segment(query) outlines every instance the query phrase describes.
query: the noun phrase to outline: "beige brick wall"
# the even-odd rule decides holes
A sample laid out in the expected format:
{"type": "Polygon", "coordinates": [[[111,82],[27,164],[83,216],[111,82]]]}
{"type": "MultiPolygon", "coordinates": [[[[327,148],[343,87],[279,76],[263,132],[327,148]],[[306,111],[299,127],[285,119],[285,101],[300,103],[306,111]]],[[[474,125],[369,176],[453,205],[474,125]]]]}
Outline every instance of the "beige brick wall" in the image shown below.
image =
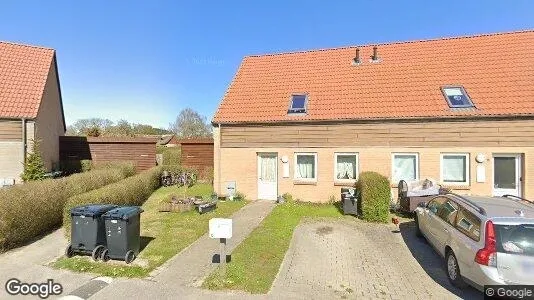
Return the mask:
{"type": "Polygon", "coordinates": [[[64,130],[63,117],[61,109],[60,94],[57,78],[57,71],[55,67],[55,63],[52,63],[44,90],[43,97],[37,118],[36,119],[35,138],[40,140],[40,149],[46,169],[51,170],[54,165],[59,162],[59,136],[64,135],[64,130]]]}
{"type": "Polygon", "coordinates": [[[23,170],[23,163],[22,159],[23,157],[22,142],[0,142],[0,180],[8,178],[14,178],[18,184],[20,181],[20,175],[23,170]]]}
{"type": "MultiPolygon", "coordinates": [[[[359,171],[377,171],[391,179],[391,154],[398,152],[419,153],[419,178],[431,177],[440,180],[440,153],[470,153],[470,186],[461,186],[454,189],[457,193],[479,195],[492,195],[493,170],[492,165],[492,153],[517,153],[523,155],[523,180],[522,185],[523,195],[528,198],[534,198],[534,147],[446,147],[434,148],[412,147],[401,147],[317,148],[220,148],[218,142],[219,131],[215,128],[214,132],[215,144],[215,176],[214,187],[218,193],[224,193],[225,181],[237,181],[237,190],[244,193],[251,199],[257,199],[257,152],[276,152],[278,156],[278,195],[288,192],[296,197],[306,201],[321,202],[327,201],[332,194],[338,200],[341,188],[334,183],[334,152],[355,152],[359,154],[359,171]],[[294,152],[317,152],[318,168],[318,181],[313,185],[304,185],[296,184],[293,178],[294,152]],[[476,165],[475,156],[480,153],[486,154],[486,161],[484,162],[486,179],[484,183],[476,183],[476,165]],[[285,155],[289,157],[290,178],[282,178],[282,165],[280,158],[285,155]]],[[[396,189],[392,188],[395,200],[396,198],[396,189]]]]}

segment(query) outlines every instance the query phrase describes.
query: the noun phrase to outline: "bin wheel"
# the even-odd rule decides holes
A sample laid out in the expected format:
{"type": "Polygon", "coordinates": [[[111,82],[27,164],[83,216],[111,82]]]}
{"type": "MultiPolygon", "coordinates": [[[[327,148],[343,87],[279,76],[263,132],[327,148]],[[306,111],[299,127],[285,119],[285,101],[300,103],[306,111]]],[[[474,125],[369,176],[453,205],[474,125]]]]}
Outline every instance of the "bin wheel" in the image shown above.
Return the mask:
{"type": "Polygon", "coordinates": [[[125,257],[125,261],[128,265],[129,264],[135,259],[135,255],[133,251],[131,250],[130,250],[126,253],[125,257]]]}
{"type": "Polygon", "coordinates": [[[70,258],[74,256],[74,250],[71,244],[69,244],[66,249],[65,252],[65,256],[68,258],[70,258]]]}
{"type": "Polygon", "coordinates": [[[101,253],[103,252],[104,248],[105,247],[101,245],[97,245],[92,252],[92,256],[91,254],[93,260],[96,261],[101,258],[101,253]]]}
{"type": "Polygon", "coordinates": [[[106,262],[110,259],[109,254],[109,250],[105,248],[106,249],[103,249],[100,255],[100,259],[104,262],[106,262]]]}

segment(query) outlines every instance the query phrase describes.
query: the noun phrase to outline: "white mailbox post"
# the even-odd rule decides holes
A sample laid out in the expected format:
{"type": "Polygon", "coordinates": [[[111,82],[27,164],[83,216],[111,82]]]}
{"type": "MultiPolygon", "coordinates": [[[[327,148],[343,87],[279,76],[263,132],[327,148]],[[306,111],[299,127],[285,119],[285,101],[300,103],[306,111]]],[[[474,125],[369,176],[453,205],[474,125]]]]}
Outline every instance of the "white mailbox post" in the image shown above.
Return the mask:
{"type": "Polygon", "coordinates": [[[232,219],[218,218],[214,218],[209,220],[209,234],[210,238],[219,239],[220,241],[220,247],[219,262],[221,265],[222,276],[225,276],[226,270],[226,239],[231,238],[232,236],[232,219]]]}

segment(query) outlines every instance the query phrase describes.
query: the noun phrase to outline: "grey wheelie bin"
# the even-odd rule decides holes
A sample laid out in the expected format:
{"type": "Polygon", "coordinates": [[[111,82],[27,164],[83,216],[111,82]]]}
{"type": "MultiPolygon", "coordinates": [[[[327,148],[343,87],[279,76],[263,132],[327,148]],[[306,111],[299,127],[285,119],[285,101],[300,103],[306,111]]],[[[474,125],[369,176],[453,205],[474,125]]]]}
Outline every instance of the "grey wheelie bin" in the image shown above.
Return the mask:
{"type": "Polygon", "coordinates": [[[71,243],[66,249],[65,254],[67,257],[71,257],[76,254],[91,255],[94,260],[100,258],[102,250],[104,250],[106,241],[104,227],[104,222],[102,218],[103,214],[117,207],[116,205],[87,205],[71,208],[71,243]]]}
{"type": "Polygon", "coordinates": [[[104,262],[110,259],[123,260],[129,264],[135,259],[139,252],[140,248],[140,215],[143,211],[140,207],[134,206],[127,206],[125,207],[120,207],[109,211],[104,214],[103,217],[105,224],[106,242],[107,248],[102,251],[101,258],[104,262]]]}

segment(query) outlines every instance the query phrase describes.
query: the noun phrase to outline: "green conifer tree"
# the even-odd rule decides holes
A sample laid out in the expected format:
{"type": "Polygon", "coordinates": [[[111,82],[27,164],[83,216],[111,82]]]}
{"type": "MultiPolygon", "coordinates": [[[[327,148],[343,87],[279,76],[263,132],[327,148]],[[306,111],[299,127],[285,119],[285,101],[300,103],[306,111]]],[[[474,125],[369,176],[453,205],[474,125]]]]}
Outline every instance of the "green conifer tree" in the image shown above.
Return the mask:
{"type": "Polygon", "coordinates": [[[39,141],[33,140],[33,151],[28,156],[24,165],[24,170],[21,177],[24,182],[37,180],[41,180],[45,178],[46,169],[39,149],[39,141]]]}

